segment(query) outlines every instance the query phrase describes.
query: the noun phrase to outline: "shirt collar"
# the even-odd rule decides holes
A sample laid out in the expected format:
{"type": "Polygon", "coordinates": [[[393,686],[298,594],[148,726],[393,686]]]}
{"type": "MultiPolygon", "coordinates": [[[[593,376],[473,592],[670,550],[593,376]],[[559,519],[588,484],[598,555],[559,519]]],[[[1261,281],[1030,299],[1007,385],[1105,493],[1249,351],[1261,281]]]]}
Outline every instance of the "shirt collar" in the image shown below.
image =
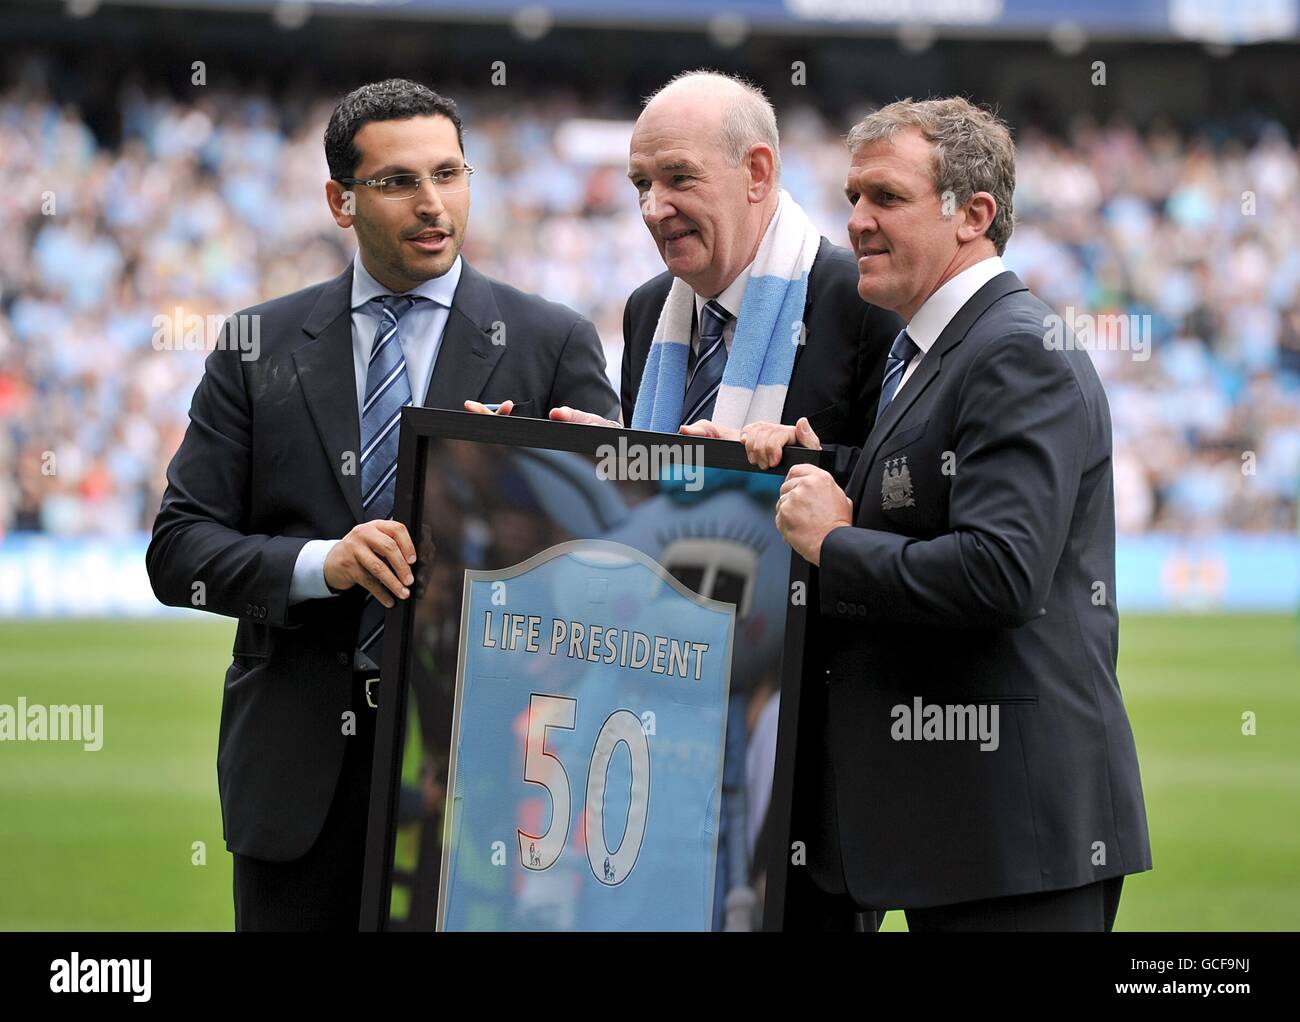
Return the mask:
{"type": "MultiPolygon", "coordinates": [[[[733,318],[737,320],[745,291],[753,266],[752,260],[737,276],[730,285],[726,288],[713,300],[731,314],[733,318]]],[[[703,307],[710,299],[695,293],[695,302],[697,322],[702,318],[703,307]]]]}
{"type": "MultiPolygon", "coordinates": [[[[462,260],[460,254],[445,274],[422,282],[419,286],[406,293],[423,297],[447,308],[451,307],[462,272],[462,260]]],[[[353,261],[353,275],[351,301],[353,310],[364,306],[374,298],[395,293],[374,279],[365,267],[358,250],[353,261]]]]}
{"type": "Polygon", "coordinates": [[[951,321],[971,297],[990,280],[1006,270],[999,256],[993,256],[976,263],[954,276],[928,298],[906,326],[907,333],[923,354],[930,349],[951,321]]]}

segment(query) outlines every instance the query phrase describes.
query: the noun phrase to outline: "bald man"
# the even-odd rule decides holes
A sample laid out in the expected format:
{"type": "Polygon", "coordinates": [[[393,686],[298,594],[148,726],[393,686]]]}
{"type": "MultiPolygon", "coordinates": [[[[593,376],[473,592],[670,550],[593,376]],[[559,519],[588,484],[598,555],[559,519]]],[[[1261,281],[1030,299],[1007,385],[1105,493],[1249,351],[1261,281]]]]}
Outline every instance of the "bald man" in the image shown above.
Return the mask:
{"type": "MultiPolygon", "coordinates": [[[[747,423],[771,420],[795,426],[800,441],[861,445],[874,422],[886,355],[903,324],[896,314],[860,298],[856,257],[819,234],[791,196],[780,189],[779,140],[774,110],[762,91],[743,80],[712,72],[691,72],[676,77],[646,101],[630,141],[628,175],[666,270],[635,290],[626,302],[620,403],[623,423],[630,427],[736,440],[747,423]],[[679,365],[666,367],[666,340],[676,342],[679,365]],[[763,367],[747,381],[738,370],[745,364],[763,367]]],[[[784,909],[787,928],[854,929],[863,923],[793,870],[784,909]]],[[[723,818],[716,916],[726,890],[747,882],[736,819],[723,818]]],[[[736,701],[729,715],[724,791],[733,789],[743,771],[747,692],[732,692],[736,701]]],[[[550,410],[551,419],[612,426],[620,425],[593,410],[561,407],[550,410]]],[[[814,686],[804,697],[810,719],[820,719],[816,702],[823,695],[814,686]]],[[[759,871],[773,852],[759,848],[754,868],[759,871]]],[[[489,407],[469,400],[465,408],[487,414],[489,407]]],[[[736,813],[744,800],[732,798],[725,803],[736,813]]],[[[497,414],[510,414],[512,405],[505,401],[497,414]]]]}
{"type": "MultiPolygon", "coordinates": [[[[819,235],[790,195],[780,190],[780,154],[775,112],[761,91],[746,81],[711,72],[693,72],[678,76],[646,101],[630,142],[628,176],[639,197],[643,218],[667,269],[634,291],[626,303],[620,400],[624,425],[736,440],[745,424],[771,416],[798,429],[800,437],[829,435],[831,443],[860,445],[874,421],[885,357],[903,324],[893,312],[864,302],[857,290],[858,272],[854,254],[819,235]],[[684,378],[663,371],[664,356],[651,354],[677,330],[689,341],[684,378]],[[757,382],[747,396],[739,373],[726,371],[732,357],[764,365],[757,382]],[[770,321],[772,307],[802,293],[802,314],[795,324],[770,321]],[[780,403],[763,407],[774,384],[785,389],[780,403]],[[780,291],[783,272],[797,290],[780,291]],[[663,394],[668,386],[680,386],[680,394],[663,394]],[[799,252],[782,263],[781,251],[799,252]],[[689,300],[689,311],[682,311],[683,291],[689,300]],[[748,350],[737,352],[737,336],[748,350]]],[[[791,872],[784,911],[786,928],[861,929],[865,920],[823,896],[798,869],[791,872]]],[[[735,821],[724,820],[718,856],[725,861],[720,892],[744,880],[736,875],[735,821]]],[[[724,788],[735,784],[737,754],[746,746],[730,725],[745,718],[735,711],[730,715],[724,788]]],[[[587,412],[562,407],[551,412],[552,419],[613,424],[587,412]]],[[[759,871],[776,849],[755,849],[759,871]]],[[[805,699],[813,703],[822,695],[814,689],[805,699]]],[[[796,787],[816,782],[806,777],[796,787]]]]}
{"type": "MultiPolygon", "coordinates": [[[[721,346],[708,363],[725,362],[748,311],[741,308],[757,254],[771,226],[781,198],[779,140],[774,110],[760,89],[740,79],[713,72],[696,71],[679,75],[648,99],[636,123],[630,145],[628,178],[637,190],[645,222],[667,269],[637,288],[626,301],[623,322],[624,347],[620,394],[623,424],[634,425],[634,414],[655,332],[674,280],[684,281],[693,292],[695,305],[686,376],[707,404],[684,400],[679,425],[688,434],[737,439],[747,416],[718,422],[700,384],[701,322],[710,337],[721,321],[721,346]]],[[[804,418],[822,442],[860,444],[874,421],[886,354],[903,325],[893,312],[864,302],[857,292],[857,265],[852,253],[821,236],[808,276],[802,324],[778,421],[794,425],[804,418]]],[[[560,407],[551,411],[552,419],[609,424],[610,420],[589,412],[560,407]]]]}
{"type": "MultiPolygon", "coordinates": [[[[641,199],[644,220],[667,269],[634,291],[625,305],[621,397],[624,421],[630,424],[659,315],[674,278],[684,280],[695,294],[697,312],[692,329],[688,377],[701,354],[700,325],[719,307],[728,317],[721,334],[728,353],[746,312],[741,307],[756,255],[778,207],[780,164],[779,143],[774,109],[760,90],[738,79],[710,72],[691,72],[676,78],[648,100],[636,124],[630,147],[629,178],[641,199]]],[[[780,420],[791,425],[806,417],[814,432],[826,427],[839,442],[857,443],[867,433],[874,416],[885,356],[902,324],[892,312],[863,302],[856,289],[856,263],[851,253],[822,237],[808,277],[801,343],[797,346],[780,420]]],[[[705,415],[684,432],[735,439],[745,422],[724,423],[705,415]]]]}
{"type": "MultiPolygon", "coordinates": [[[[701,382],[712,366],[714,380],[726,384],[726,368],[712,365],[722,356],[731,357],[737,333],[756,309],[745,298],[761,245],[768,244],[781,201],[779,140],[774,109],[760,90],[745,81],[710,72],[693,72],[676,77],[646,102],[630,142],[628,177],[640,197],[644,220],[667,269],[635,290],[626,302],[620,397],[624,424],[643,425],[636,416],[641,388],[664,384],[650,355],[662,314],[675,280],[684,281],[692,290],[694,309],[680,432],[738,440],[743,425],[761,418],[758,395],[744,414],[711,396],[701,382]],[[722,349],[708,343],[721,324],[722,349]]],[[[855,256],[813,231],[810,241],[815,256],[807,273],[802,329],[779,412],[781,423],[797,426],[801,436],[828,430],[834,443],[860,445],[874,421],[886,354],[903,325],[892,311],[862,301],[855,256]]],[[[862,929],[864,922],[826,899],[797,868],[790,872],[784,922],[788,929],[862,929]]],[[[814,701],[822,694],[813,686],[804,701],[814,701]]],[[[800,789],[816,779],[803,777],[795,782],[800,789]]],[[[755,849],[760,857],[779,852],[755,849]]]]}

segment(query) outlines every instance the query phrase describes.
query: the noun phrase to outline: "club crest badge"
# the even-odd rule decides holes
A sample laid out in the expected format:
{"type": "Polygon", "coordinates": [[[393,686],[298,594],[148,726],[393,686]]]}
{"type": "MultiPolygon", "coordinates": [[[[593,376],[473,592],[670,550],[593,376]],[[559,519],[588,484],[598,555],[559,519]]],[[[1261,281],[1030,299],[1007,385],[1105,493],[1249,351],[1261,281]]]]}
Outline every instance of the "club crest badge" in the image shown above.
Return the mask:
{"type": "Polygon", "coordinates": [[[882,478],[882,510],[889,511],[915,506],[912,481],[906,455],[893,459],[887,459],[884,464],[884,470],[882,478]]]}

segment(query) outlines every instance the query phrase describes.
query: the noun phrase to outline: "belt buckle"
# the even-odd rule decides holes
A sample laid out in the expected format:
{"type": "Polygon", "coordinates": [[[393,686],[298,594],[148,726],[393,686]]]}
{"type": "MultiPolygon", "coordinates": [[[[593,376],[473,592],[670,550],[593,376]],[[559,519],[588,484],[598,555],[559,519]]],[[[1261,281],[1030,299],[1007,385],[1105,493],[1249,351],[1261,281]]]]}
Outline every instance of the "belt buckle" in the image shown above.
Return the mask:
{"type": "Polygon", "coordinates": [[[377,703],[374,699],[371,688],[381,680],[379,676],[365,678],[364,685],[365,697],[367,705],[371,708],[377,708],[377,703]]]}

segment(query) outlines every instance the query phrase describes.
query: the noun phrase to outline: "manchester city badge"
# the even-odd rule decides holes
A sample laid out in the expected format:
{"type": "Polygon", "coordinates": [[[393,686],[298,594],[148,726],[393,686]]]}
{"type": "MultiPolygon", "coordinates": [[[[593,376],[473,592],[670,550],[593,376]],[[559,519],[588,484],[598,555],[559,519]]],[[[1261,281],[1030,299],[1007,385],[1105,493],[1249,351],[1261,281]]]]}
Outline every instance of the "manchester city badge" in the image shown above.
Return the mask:
{"type": "Polygon", "coordinates": [[[889,511],[915,506],[912,481],[906,455],[885,461],[882,479],[882,510],[889,511]]]}

